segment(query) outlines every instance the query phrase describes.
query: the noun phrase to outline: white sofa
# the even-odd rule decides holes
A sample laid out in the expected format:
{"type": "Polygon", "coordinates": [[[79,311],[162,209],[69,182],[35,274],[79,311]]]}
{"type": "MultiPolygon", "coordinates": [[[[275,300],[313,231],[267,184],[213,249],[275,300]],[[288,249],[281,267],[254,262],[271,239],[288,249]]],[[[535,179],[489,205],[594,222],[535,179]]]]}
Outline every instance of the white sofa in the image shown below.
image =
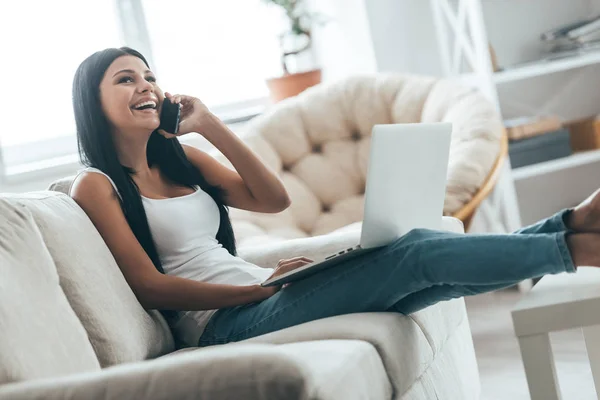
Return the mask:
{"type": "MultiPolygon", "coordinates": [[[[477,366],[463,299],[443,302],[409,316],[392,313],[369,313],[345,315],[314,321],[237,343],[198,349],[176,349],[173,338],[163,318],[157,312],[143,310],[128,286],[109,250],[85,213],[64,193],[45,191],[32,193],[0,195],[0,380],[0,400],[51,399],[250,399],[424,399],[469,400],[479,398],[480,389],[477,366]]],[[[356,241],[357,229],[348,228],[341,232],[240,249],[240,256],[261,266],[273,266],[278,259],[300,254],[308,256],[327,253],[341,244],[356,241]]],[[[462,231],[461,221],[444,217],[444,229],[462,231]]]]}

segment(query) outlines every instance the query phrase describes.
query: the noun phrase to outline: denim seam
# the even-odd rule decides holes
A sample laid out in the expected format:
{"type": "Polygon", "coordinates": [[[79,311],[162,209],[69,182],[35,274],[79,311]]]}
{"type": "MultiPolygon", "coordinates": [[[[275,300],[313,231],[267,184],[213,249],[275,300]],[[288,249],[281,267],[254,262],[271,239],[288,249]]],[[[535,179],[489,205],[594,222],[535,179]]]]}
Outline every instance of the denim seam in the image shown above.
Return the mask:
{"type": "Polygon", "coordinates": [[[214,334],[214,320],[218,313],[218,311],[211,316],[211,317],[208,321],[204,329],[201,333],[198,340],[197,344],[199,347],[201,342],[206,342],[206,340],[202,341],[202,337],[206,335],[213,336],[214,334]]]}
{"type": "MultiPolygon", "coordinates": [[[[431,238],[421,239],[419,243],[429,242],[434,240],[439,242],[444,241],[452,240],[458,237],[445,237],[439,238],[435,238],[431,238]]],[[[557,233],[546,233],[538,234],[528,233],[521,236],[529,235],[536,236],[542,236],[546,235],[552,237],[558,242],[557,233]]],[[[480,285],[477,283],[467,283],[445,282],[438,282],[435,284],[460,285],[480,285]]],[[[560,250],[560,245],[559,247],[559,254],[563,260],[563,263],[565,260],[564,254],[560,250]]],[[[509,281],[505,282],[497,282],[492,284],[502,284],[506,283],[509,284],[513,284],[513,281],[509,281]]],[[[399,248],[403,248],[407,246],[406,244],[399,247],[399,248]]],[[[558,235],[563,234],[564,236],[564,232],[559,232],[558,235]]],[[[409,295],[413,293],[409,293],[409,295]]]]}
{"type": "MultiPolygon", "coordinates": [[[[537,234],[531,233],[523,234],[523,236],[528,235],[538,236],[549,235],[553,236],[557,245],[557,250],[561,259],[562,259],[564,268],[563,267],[563,271],[570,272],[575,272],[576,270],[573,266],[572,259],[568,250],[565,239],[566,234],[573,231],[567,230],[569,231],[564,231],[552,233],[543,233],[537,234]]],[[[443,238],[433,238],[421,239],[419,243],[428,242],[434,240],[441,241],[445,241],[457,238],[455,237],[447,237],[443,238]]],[[[457,285],[457,283],[450,283],[446,282],[446,284],[457,285]]],[[[497,282],[501,284],[503,282],[497,282]]]]}
{"type": "Polygon", "coordinates": [[[567,243],[566,242],[566,232],[562,232],[555,235],[556,244],[556,248],[563,262],[563,271],[570,273],[577,272],[575,267],[571,256],[569,252],[567,243]]]}
{"type": "Polygon", "coordinates": [[[559,228],[560,231],[570,231],[570,228],[566,225],[565,221],[565,217],[573,212],[573,208],[568,208],[557,214],[555,214],[555,222],[559,228]]]}
{"type": "Polygon", "coordinates": [[[560,212],[562,213],[556,214],[552,217],[550,221],[553,226],[553,230],[558,232],[563,231],[567,229],[565,224],[564,223],[564,218],[565,212],[560,212]]]}

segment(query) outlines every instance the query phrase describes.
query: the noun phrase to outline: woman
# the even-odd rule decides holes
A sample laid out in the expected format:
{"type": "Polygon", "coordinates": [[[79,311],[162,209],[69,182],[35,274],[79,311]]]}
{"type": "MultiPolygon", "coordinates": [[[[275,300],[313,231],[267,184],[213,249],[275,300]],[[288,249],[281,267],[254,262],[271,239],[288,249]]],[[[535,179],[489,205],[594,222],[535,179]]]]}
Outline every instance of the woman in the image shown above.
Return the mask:
{"type": "Polygon", "coordinates": [[[271,276],[281,274],[312,261],[303,257],[280,261],[275,270],[259,268],[236,257],[235,242],[227,210],[229,206],[265,213],[281,212],[291,203],[280,180],[221,122],[196,97],[163,94],[143,55],[129,48],[98,51],[80,65],[74,78],[73,99],[81,161],[89,167],[79,173],[72,185],[71,195],[88,215],[109,247],[132,290],[145,308],[162,310],[169,318],[174,332],[185,345],[204,346],[241,340],[320,318],[355,312],[390,311],[408,314],[443,300],[490,291],[513,285],[524,279],[562,272],[575,272],[577,265],[600,266],[600,195],[594,195],[573,210],[566,210],[546,220],[511,235],[467,235],[416,229],[388,246],[285,287],[261,287],[259,283],[271,276]],[[181,144],[168,132],[158,131],[160,110],[165,96],[183,106],[178,135],[199,132],[230,160],[236,171],[228,169],[203,152],[181,144]]]}

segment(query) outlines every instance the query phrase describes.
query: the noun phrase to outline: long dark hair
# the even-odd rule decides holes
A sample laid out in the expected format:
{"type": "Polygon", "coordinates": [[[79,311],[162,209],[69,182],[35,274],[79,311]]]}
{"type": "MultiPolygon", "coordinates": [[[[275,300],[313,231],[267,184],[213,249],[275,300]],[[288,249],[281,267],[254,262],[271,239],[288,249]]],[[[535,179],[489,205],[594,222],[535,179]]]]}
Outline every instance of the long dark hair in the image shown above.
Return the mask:
{"type": "MultiPolygon", "coordinates": [[[[80,159],[85,166],[97,168],[110,176],[117,186],[121,199],[121,207],[132,231],[154,264],[158,271],[164,272],[149,226],[138,187],[132,179],[134,170],[121,164],[118,159],[116,147],[111,133],[108,121],[102,110],[99,87],[106,71],[116,58],[130,54],[139,58],[150,68],[146,59],[136,50],[127,47],[111,48],[96,52],[83,61],[78,68],[74,78],[72,95],[80,159]]],[[[223,201],[223,190],[218,186],[213,186],[208,183],[200,171],[189,162],[178,139],[167,139],[154,130],[150,136],[147,146],[147,160],[149,167],[157,165],[162,173],[172,181],[191,188],[196,185],[211,196],[218,206],[220,215],[220,224],[216,238],[232,255],[236,255],[236,245],[228,210],[223,201]]]]}

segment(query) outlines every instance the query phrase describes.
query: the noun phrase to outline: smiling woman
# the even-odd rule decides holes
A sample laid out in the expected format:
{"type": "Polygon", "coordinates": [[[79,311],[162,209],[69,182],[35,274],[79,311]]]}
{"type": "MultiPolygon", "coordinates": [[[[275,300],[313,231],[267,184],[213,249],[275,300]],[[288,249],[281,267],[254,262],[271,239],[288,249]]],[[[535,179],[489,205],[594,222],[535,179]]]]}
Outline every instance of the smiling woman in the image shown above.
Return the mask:
{"type": "Polygon", "coordinates": [[[164,95],[156,84],[156,78],[152,72],[142,60],[135,56],[124,56],[116,59],[107,71],[105,76],[100,85],[100,93],[103,110],[108,119],[120,132],[114,136],[116,141],[131,141],[131,138],[122,136],[126,133],[139,137],[141,132],[155,129],[160,122],[157,110],[158,104],[163,101],[164,95]]]}
{"type": "MultiPolygon", "coordinates": [[[[262,288],[257,284],[271,275],[271,271],[246,262],[236,256],[236,245],[227,207],[231,206],[253,211],[277,213],[289,206],[289,197],[280,179],[196,97],[163,93],[143,55],[128,47],[104,49],[93,54],[80,63],[73,81],[73,103],[81,161],[87,167],[78,174],[71,187],[70,194],[88,215],[111,250],[128,283],[144,307],[161,309],[180,330],[193,324],[203,326],[216,308],[261,300],[274,294],[280,288],[262,288]],[[200,150],[182,146],[175,136],[199,132],[228,157],[236,170],[230,170],[200,150]],[[181,117],[177,135],[160,130],[160,112],[165,103],[165,95],[172,103],[181,104],[181,117]],[[193,315],[175,312],[179,310],[197,310],[193,315]]],[[[198,337],[199,331],[195,329],[183,335],[198,337]]]]}

